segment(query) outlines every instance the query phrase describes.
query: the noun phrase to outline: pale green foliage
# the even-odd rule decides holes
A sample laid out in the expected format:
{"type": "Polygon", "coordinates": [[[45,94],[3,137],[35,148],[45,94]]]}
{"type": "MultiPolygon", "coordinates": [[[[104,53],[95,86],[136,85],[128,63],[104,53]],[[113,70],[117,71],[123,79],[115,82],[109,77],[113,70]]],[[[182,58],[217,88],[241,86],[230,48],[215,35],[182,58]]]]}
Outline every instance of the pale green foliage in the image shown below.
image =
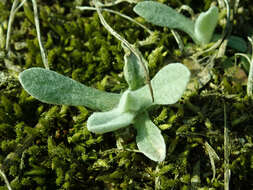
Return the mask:
{"type": "Polygon", "coordinates": [[[214,6],[212,8],[211,6],[207,12],[205,12],[201,13],[196,20],[194,30],[197,41],[202,44],[206,44],[209,43],[213,35],[214,30],[217,24],[218,18],[218,8],[214,6]]]}
{"type": "Polygon", "coordinates": [[[208,11],[200,14],[195,23],[191,20],[183,15],[180,14],[176,11],[170,7],[164,4],[152,1],[143,1],[145,2],[140,2],[134,7],[134,11],[139,15],[146,19],[147,21],[159,26],[166,27],[173,29],[177,29],[181,30],[185,32],[193,39],[195,43],[202,45],[209,43],[211,39],[218,20],[218,8],[214,6],[215,7],[211,7],[208,11]]]}
{"type": "MultiPolygon", "coordinates": [[[[125,91],[122,95],[104,92],[86,86],[50,70],[38,68],[33,68],[26,70],[20,74],[19,78],[23,87],[29,94],[42,101],[48,103],[74,105],[83,105],[92,109],[103,110],[111,109],[110,111],[102,112],[95,112],[88,118],[87,125],[89,131],[99,134],[114,131],[133,124],[137,131],[137,146],[142,153],[154,161],[164,161],[166,152],[164,140],[159,129],[155,126],[149,118],[146,109],[153,105],[161,104],[163,105],[176,103],[179,100],[183,93],[189,80],[190,74],[189,70],[183,65],[179,63],[169,64],[160,70],[151,82],[154,93],[154,103],[150,95],[148,85],[146,85],[134,91],[129,89],[125,91]]],[[[133,70],[127,74],[131,75],[133,71],[137,78],[144,75],[140,72],[135,72],[138,64],[132,64],[133,70]]],[[[129,63],[127,59],[126,64],[129,63]]],[[[144,83],[143,80],[140,84],[144,83]]]]}
{"type": "Polygon", "coordinates": [[[56,104],[71,105],[76,106],[81,105],[86,106],[92,109],[99,110],[107,110],[113,108],[118,103],[120,95],[112,93],[108,93],[91,88],[69,78],[57,73],[56,72],[40,68],[33,68],[23,71],[19,76],[20,83],[29,94],[43,102],[51,104],[56,104]]]}
{"type": "Polygon", "coordinates": [[[166,153],[166,148],[164,140],[162,134],[161,136],[161,132],[149,118],[147,113],[145,112],[139,117],[137,117],[134,126],[137,131],[136,141],[139,149],[140,150],[148,157],[153,160],[162,161],[165,159],[166,153]]]}
{"type": "Polygon", "coordinates": [[[145,84],[144,82],[146,77],[145,75],[145,71],[141,64],[134,54],[128,50],[124,57],[125,62],[124,69],[124,76],[131,90],[135,90],[145,84]]]}
{"type": "Polygon", "coordinates": [[[88,130],[95,133],[104,133],[116,130],[120,128],[125,127],[131,124],[134,118],[135,114],[134,114],[138,109],[138,102],[132,101],[130,95],[131,97],[130,91],[126,91],[122,96],[119,103],[117,107],[110,111],[106,112],[96,112],[91,115],[88,120],[87,123],[88,130]]]}

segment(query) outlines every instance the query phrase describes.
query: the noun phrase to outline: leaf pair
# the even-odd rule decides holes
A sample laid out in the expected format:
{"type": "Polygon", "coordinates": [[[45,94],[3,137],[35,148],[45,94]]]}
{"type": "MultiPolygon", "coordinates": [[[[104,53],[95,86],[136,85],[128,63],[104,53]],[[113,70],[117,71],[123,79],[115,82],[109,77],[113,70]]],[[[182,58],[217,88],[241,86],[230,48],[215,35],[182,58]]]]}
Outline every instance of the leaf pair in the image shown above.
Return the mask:
{"type": "Polygon", "coordinates": [[[173,29],[177,29],[181,30],[185,32],[193,39],[196,44],[204,45],[210,42],[215,28],[217,24],[218,20],[218,8],[214,6],[209,8],[209,10],[200,14],[196,20],[195,23],[191,20],[183,15],[179,13],[170,7],[164,4],[152,1],[143,1],[145,2],[140,2],[134,7],[134,11],[139,15],[144,18],[149,22],[156,25],[173,29]]]}
{"type": "Polygon", "coordinates": [[[190,74],[189,70],[183,65],[179,63],[173,63],[175,64],[170,64],[161,69],[151,81],[154,93],[154,101],[153,103],[149,91],[149,87],[146,85],[133,91],[128,90],[121,95],[119,94],[105,92],[92,88],[86,86],[69,78],[50,70],[39,68],[32,68],[24,71],[19,75],[19,79],[24,89],[31,95],[43,102],[54,104],[59,104],[72,105],[76,106],[81,105],[86,106],[91,109],[105,111],[103,112],[96,112],[91,115],[87,122],[87,126],[90,131],[97,133],[103,133],[113,131],[133,124],[137,131],[137,135],[136,139],[139,150],[146,156],[155,161],[164,161],[166,150],[164,140],[159,129],[151,121],[148,116],[147,110],[150,106],[159,104],[162,105],[173,104],[179,100],[183,93],[189,80],[190,74]]]}
{"type": "Polygon", "coordinates": [[[89,130],[95,133],[103,133],[113,131],[118,129],[129,125],[134,123],[134,118],[139,114],[141,114],[151,106],[154,105],[163,105],[174,104],[179,100],[183,93],[185,89],[189,79],[190,74],[187,68],[181,64],[177,63],[175,64],[171,64],[167,66],[160,70],[151,82],[154,92],[154,102],[152,102],[149,92],[148,86],[146,85],[139,89],[134,91],[128,90],[124,92],[120,99],[118,106],[110,111],[104,112],[96,112],[89,117],[87,124],[89,130]]]}

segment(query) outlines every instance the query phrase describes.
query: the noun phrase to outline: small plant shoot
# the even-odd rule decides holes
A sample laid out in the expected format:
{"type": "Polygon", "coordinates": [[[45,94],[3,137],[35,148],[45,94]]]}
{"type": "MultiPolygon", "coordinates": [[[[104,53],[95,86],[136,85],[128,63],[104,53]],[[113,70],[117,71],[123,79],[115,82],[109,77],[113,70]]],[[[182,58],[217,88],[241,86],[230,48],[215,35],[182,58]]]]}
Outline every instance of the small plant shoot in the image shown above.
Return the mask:
{"type": "Polygon", "coordinates": [[[88,118],[87,125],[89,131],[99,134],[110,132],[133,125],[137,132],[136,140],[139,151],[152,160],[160,162],[164,160],[166,155],[166,146],[161,132],[150,119],[148,115],[148,108],[154,105],[166,105],[176,103],[180,98],[185,90],[190,77],[190,73],[186,66],[179,63],[169,64],[160,70],[151,81],[154,93],[154,102],[151,98],[148,85],[144,85],[145,76],[139,64],[134,64],[138,59],[131,52],[125,56],[125,62],[124,73],[130,88],[122,94],[110,93],[91,88],[53,71],[41,68],[32,68],[26,70],[19,74],[19,79],[24,89],[32,96],[43,102],[53,104],[73,105],[75,106],[82,105],[94,110],[98,110],[103,112],[95,112],[88,118]]]}
{"type": "Polygon", "coordinates": [[[145,2],[140,2],[134,7],[134,11],[140,16],[144,18],[149,22],[158,26],[167,27],[171,29],[177,29],[186,32],[193,40],[196,44],[203,45],[208,44],[212,38],[214,30],[217,24],[218,20],[218,8],[214,6],[210,7],[206,12],[201,13],[198,17],[195,22],[181,14],[177,12],[177,11],[166,5],[158,2],[150,1],[143,1],[145,2]]]}

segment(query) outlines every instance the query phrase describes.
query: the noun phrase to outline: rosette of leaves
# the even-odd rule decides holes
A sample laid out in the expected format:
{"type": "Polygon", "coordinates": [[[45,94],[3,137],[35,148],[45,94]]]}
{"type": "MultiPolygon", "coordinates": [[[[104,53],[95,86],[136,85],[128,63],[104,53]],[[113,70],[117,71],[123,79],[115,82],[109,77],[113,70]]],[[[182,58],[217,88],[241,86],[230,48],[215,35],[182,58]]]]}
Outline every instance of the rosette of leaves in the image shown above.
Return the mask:
{"type": "Polygon", "coordinates": [[[218,21],[218,8],[215,6],[210,7],[206,12],[202,12],[198,17],[195,22],[181,14],[177,12],[177,11],[166,5],[158,2],[150,1],[139,2],[134,8],[134,11],[139,15],[149,22],[158,26],[167,27],[171,29],[177,29],[187,33],[193,40],[197,44],[204,45],[210,42],[211,38],[212,40],[213,33],[218,21]]]}
{"type": "Polygon", "coordinates": [[[149,118],[148,113],[148,109],[154,105],[161,105],[174,104],[179,100],[183,93],[189,80],[190,74],[189,70],[183,65],[179,63],[169,64],[160,70],[151,81],[154,95],[154,101],[152,101],[148,86],[145,82],[145,73],[142,66],[138,62],[138,60],[134,54],[129,52],[125,56],[124,76],[130,87],[122,94],[111,93],[102,91],[89,87],[53,71],[41,68],[31,68],[24,71],[19,75],[19,79],[23,87],[30,95],[43,102],[53,104],[59,104],[79,106],[81,105],[101,112],[95,112],[88,118],[87,125],[89,131],[100,134],[117,130],[131,125],[136,129],[137,133],[136,140],[139,151],[152,160],[157,161],[164,161],[166,153],[166,145],[160,131],[149,118]]]}

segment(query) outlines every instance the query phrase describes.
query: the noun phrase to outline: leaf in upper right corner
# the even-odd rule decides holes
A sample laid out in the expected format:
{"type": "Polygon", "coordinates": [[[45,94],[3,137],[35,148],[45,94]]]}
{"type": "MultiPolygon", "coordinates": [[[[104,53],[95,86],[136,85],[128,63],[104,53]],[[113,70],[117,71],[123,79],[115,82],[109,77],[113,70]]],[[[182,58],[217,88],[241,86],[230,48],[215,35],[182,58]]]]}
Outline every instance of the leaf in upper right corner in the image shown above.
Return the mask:
{"type": "Polygon", "coordinates": [[[178,13],[177,11],[166,5],[158,2],[152,1],[143,1],[143,2],[136,3],[138,4],[134,7],[134,11],[140,16],[144,18],[149,22],[156,25],[164,27],[167,27],[171,29],[179,29],[185,32],[193,38],[194,38],[194,22],[188,18],[183,15],[178,13]]]}
{"type": "Polygon", "coordinates": [[[160,162],[164,161],[166,154],[166,145],[163,137],[161,134],[161,132],[156,125],[152,122],[146,112],[137,116],[134,125],[135,129],[136,127],[137,133],[136,140],[139,151],[140,151],[146,156],[150,159],[154,161],[160,162]]]}
{"type": "Polygon", "coordinates": [[[213,6],[209,8],[208,11],[201,13],[196,20],[194,27],[195,36],[199,44],[204,45],[210,42],[211,39],[213,35],[214,30],[218,22],[218,14],[219,16],[218,8],[215,6],[213,6]]]}

